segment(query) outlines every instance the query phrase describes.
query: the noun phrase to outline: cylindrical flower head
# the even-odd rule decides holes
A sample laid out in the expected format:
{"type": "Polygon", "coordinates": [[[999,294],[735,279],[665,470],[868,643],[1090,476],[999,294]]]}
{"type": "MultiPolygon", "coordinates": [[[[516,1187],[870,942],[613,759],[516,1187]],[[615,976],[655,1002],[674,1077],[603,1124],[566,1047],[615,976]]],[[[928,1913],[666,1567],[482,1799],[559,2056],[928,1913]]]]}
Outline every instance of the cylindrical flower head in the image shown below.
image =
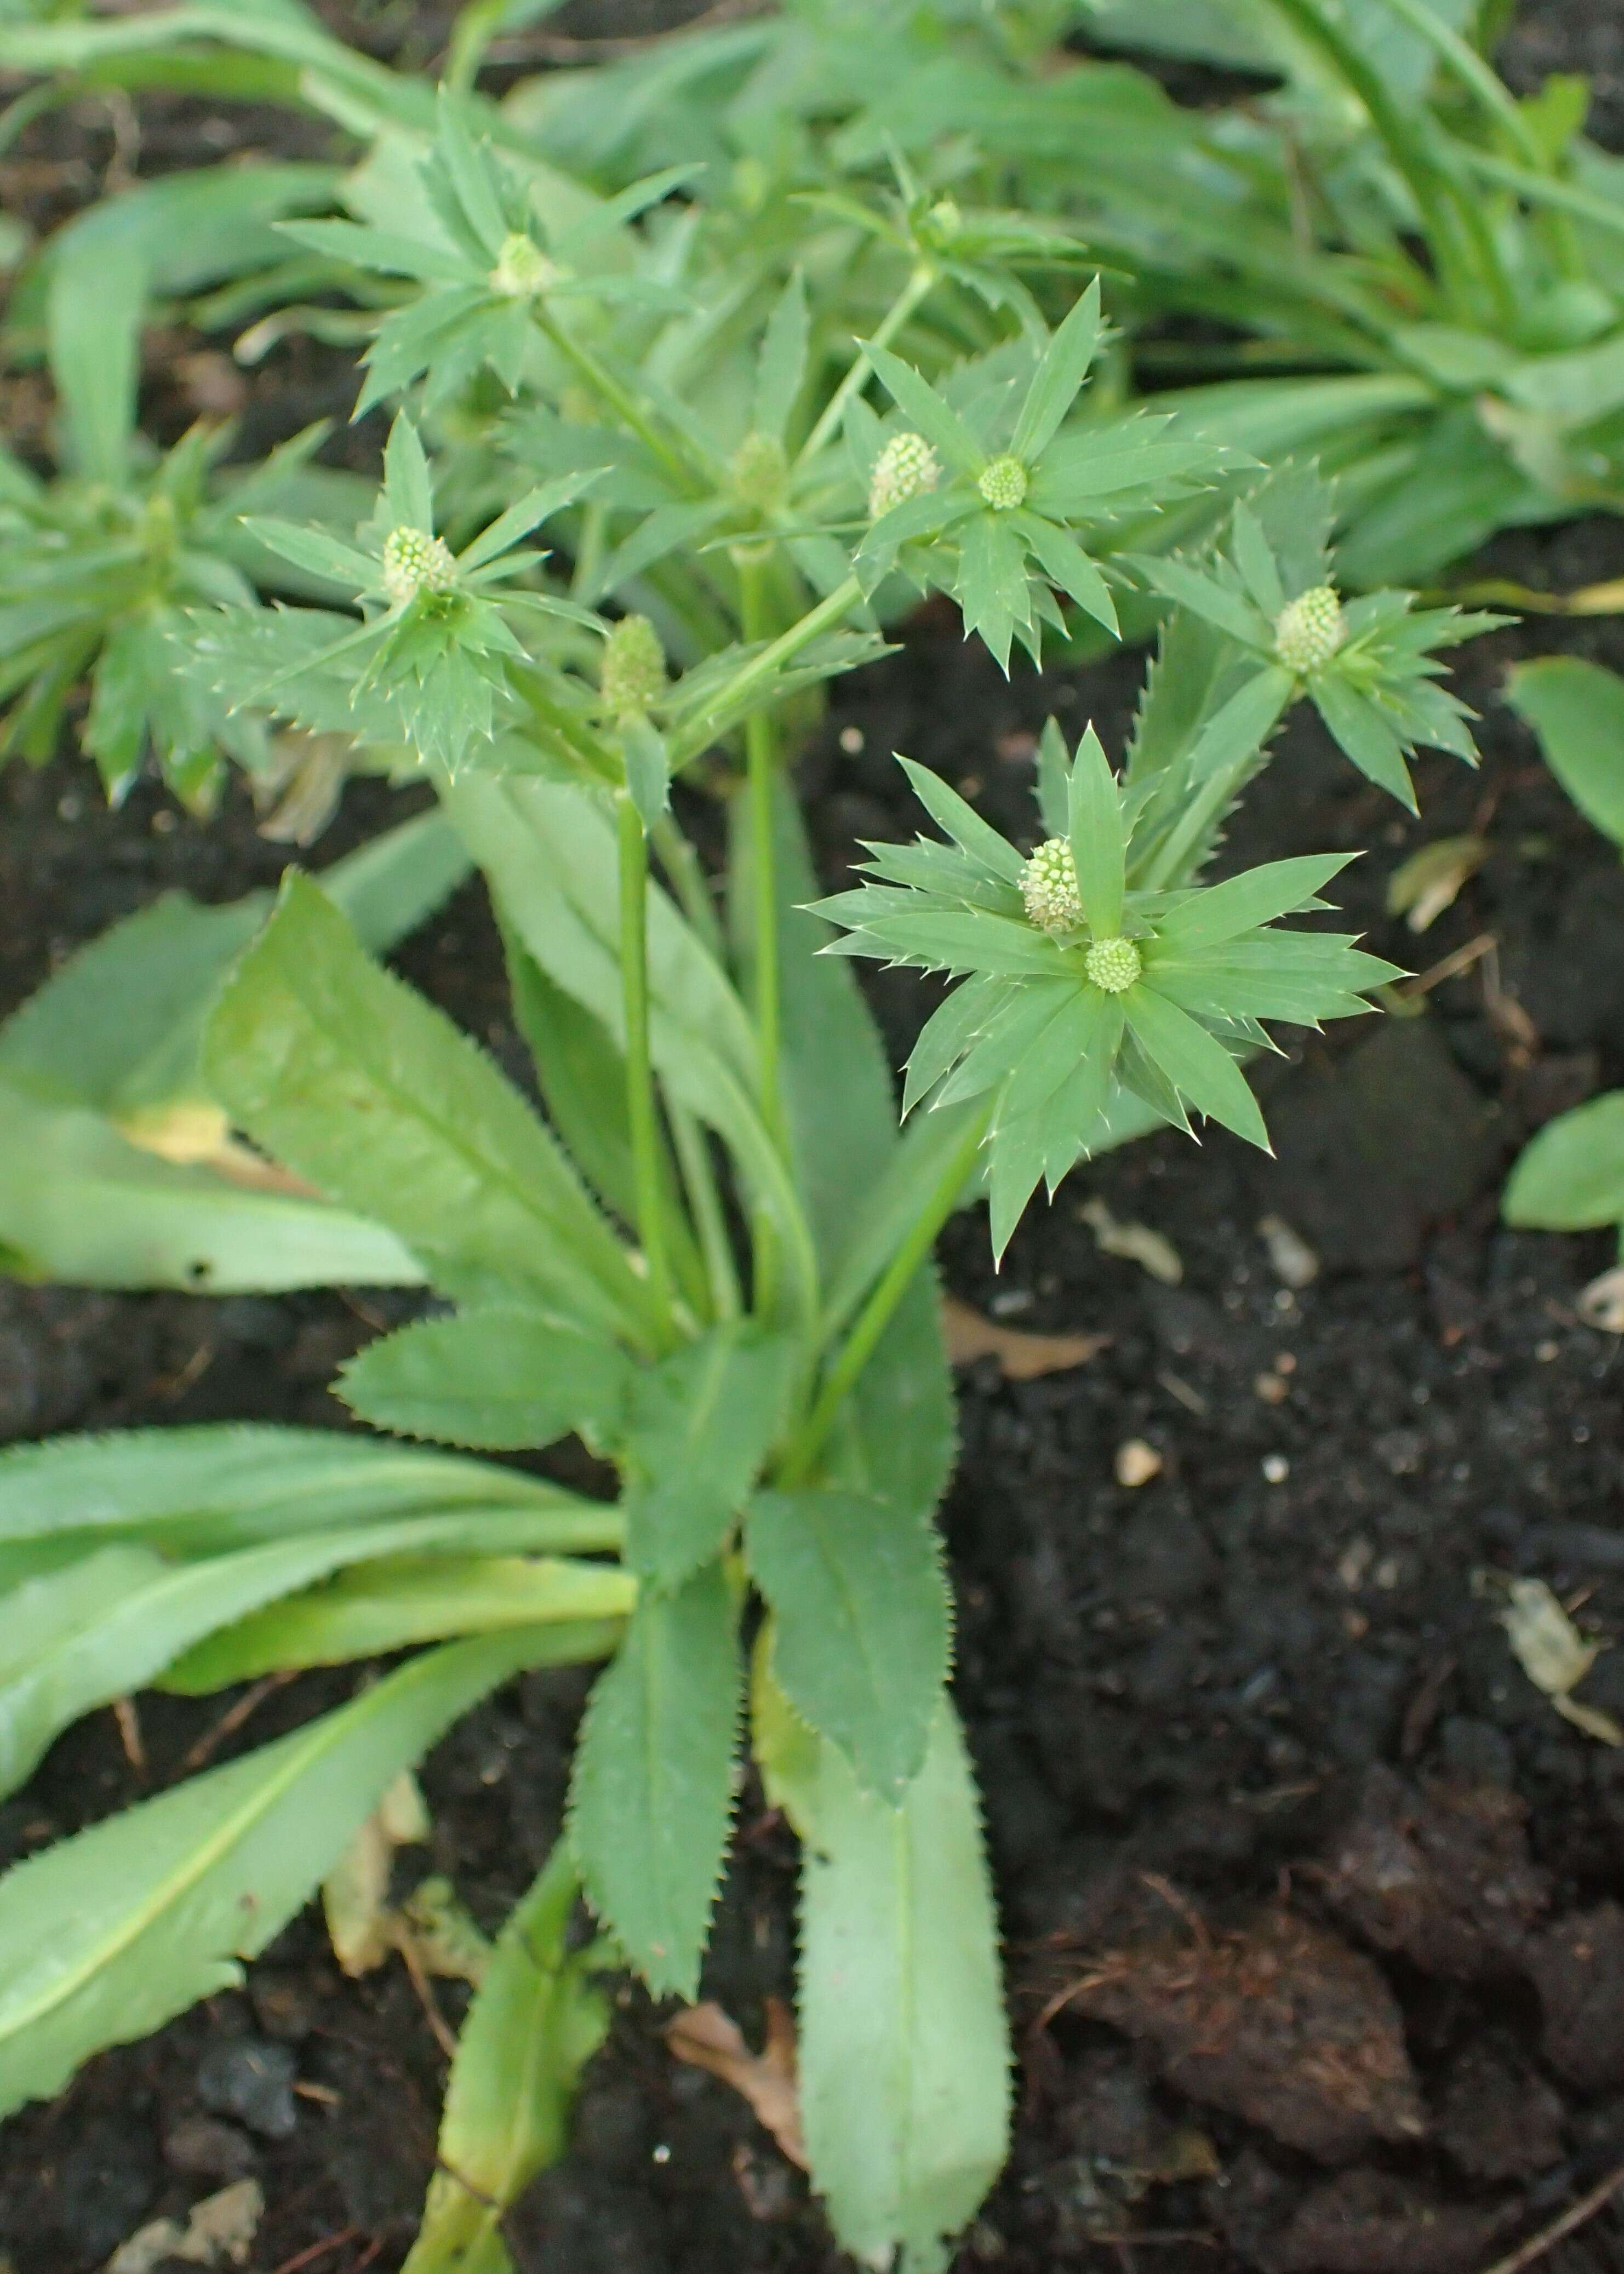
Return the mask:
{"type": "Polygon", "coordinates": [[[1027,493],[1028,477],[1026,466],[1013,455],[1005,454],[989,461],[980,475],[978,487],[985,501],[996,511],[1011,510],[1023,505],[1027,493]]]}
{"type": "Polygon", "coordinates": [[[1085,971],[1089,982],[1109,994],[1122,993],[1138,983],[1143,968],[1141,953],[1135,942],[1122,936],[1094,941],[1085,959],[1085,971]]]}
{"type": "Polygon", "coordinates": [[[1019,883],[1028,920],[1037,928],[1055,935],[1074,929],[1083,919],[1074,855],[1069,840],[1054,837],[1041,844],[1027,860],[1019,883]]]}
{"type": "Polygon", "coordinates": [[[600,689],[605,708],[615,719],[642,715],[665,690],[667,683],[664,652],[655,628],[647,617],[635,614],[617,621],[605,641],[601,659],[600,689]]]}
{"type": "Polygon", "coordinates": [[[1329,662],[1347,641],[1349,628],[1340,599],[1334,586],[1326,584],[1303,592],[1282,610],[1275,623],[1275,651],[1280,663],[1300,677],[1309,676],[1329,662]]]}
{"type": "Polygon", "coordinates": [[[538,297],[557,280],[558,272],[553,263],[528,234],[515,231],[504,238],[496,265],[490,273],[489,282],[492,292],[514,299],[529,299],[538,297]]]}
{"type": "Polygon", "coordinates": [[[936,489],[943,471],[937,454],[922,436],[911,430],[894,433],[883,447],[872,469],[868,502],[869,517],[874,521],[911,498],[936,489]]]}
{"type": "Polygon", "coordinates": [[[385,591],[393,606],[404,606],[424,591],[438,593],[449,590],[456,581],[456,562],[442,538],[407,525],[400,525],[388,534],[382,553],[382,579],[385,591]]]}

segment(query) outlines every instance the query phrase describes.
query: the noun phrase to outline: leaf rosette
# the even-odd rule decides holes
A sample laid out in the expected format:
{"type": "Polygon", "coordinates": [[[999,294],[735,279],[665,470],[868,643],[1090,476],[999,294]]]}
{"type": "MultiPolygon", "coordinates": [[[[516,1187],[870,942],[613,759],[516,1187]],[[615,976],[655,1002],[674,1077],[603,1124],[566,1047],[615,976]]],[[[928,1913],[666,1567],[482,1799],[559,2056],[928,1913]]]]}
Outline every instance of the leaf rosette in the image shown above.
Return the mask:
{"type": "Polygon", "coordinates": [[[824,950],[948,974],[962,981],[929,1020],[908,1061],[904,1112],[928,1100],[935,1111],[984,1098],[994,1248],[1000,1254],[1040,1179],[1052,1190],[1079,1158],[1105,1145],[1126,1101],[1136,1100],[1156,1119],[1190,1132],[1192,1114],[1207,1117],[1266,1150],[1269,1138],[1238,1060],[1272,1043],[1266,1020],[1311,1026],[1367,1010],[1366,994],[1402,974],[1358,947],[1354,936],[1280,927],[1277,918],[1325,909],[1319,893],[1350,857],[1334,854],[1274,862],[1209,885],[1150,890],[1134,884],[1135,794],[1120,783],[1091,728],[1068,765],[1052,734],[1043,752],[1039,799],[1048,837],[1026,856],[931,772],[902,760],[919,797],[949,839],[868,846],[869,883],[814,904],[846,934],[824,950]]]}

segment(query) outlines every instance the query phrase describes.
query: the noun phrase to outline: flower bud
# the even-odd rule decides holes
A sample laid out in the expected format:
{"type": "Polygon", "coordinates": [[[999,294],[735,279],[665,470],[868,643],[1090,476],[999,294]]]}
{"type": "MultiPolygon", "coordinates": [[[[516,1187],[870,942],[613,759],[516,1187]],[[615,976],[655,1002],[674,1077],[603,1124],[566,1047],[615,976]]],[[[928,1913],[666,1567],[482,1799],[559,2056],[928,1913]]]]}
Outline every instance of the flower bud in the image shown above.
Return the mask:
{"type": "Polygon", "coordinates": [[[392,605],[404,606],[422,592],[444,593],[456,583],[456,563],[442,538],[405,524],[390,531],[382,552],[382,584],[392,605]]]}
{"type": "Polygon", "coordinates": [[[557,281],[559,273],[555,265],[527,233],[513,232],[504,238],[495,267],[491,270],[488,282],[492,293],[514,299],[535,299],[557,281]]]}
{"type": "Polygon", "coordinates": [[[1020,507],[1026,500],[1028,486],[1027,470],[1019,459],[1006,453],[991,460],[983,469],[979,478],[978,487],[984,501],[996,511],[1008,511],[1020,507]]]}
{"type": "Polygon", "coordinates": [[[1019,882],[1028,920],[1037,928],[1054,935],[1074,929],[1083,920],[1074,856],[1070,842],[1063,838],[1052,838],[1041,844],[1027,860],[1019,882]]]}
{"type": "Polygon", "coordinates": [[[1346,617],[1335,588],[1326,584],[1303,592],[1282,610],[1275,623],[1275,653],[1280,663],[1300,677],[1307,677],[1326,666],[1344,644],[1350,633],[1346,617]]]}
{"type": "Polygon", "coordinates": [[[874,521],[911,498],[934,490],[940,482],[943,468],[936,452],[921,435],[909,430],[890,436],[876,457],[871,474],[868,503],[869,516],[874,521]]]}
{"type": "Polygon", "coordinates": [[[667,683],[665,658],[658,636],[648,617],[633,614],[616,621],[605,641],[601,659],[600,689],[605,710],[616,719],[643,715],[665,690],[667,683]]]}
{"type": "Polygon", "coordinates": [[[1095,940],[1088,949],[1085,960],[1085,975],[1093,984],[1109,994],[1119,994],[1132,987],[1142,975],[1142,956],[1136,943],[1122,936],[1095,940]]]}
{"type": "Polygon", "coordinates": [[[733,491],[741,501],[762,511],[771,511],[781,502],[787,479],[788,465],[783,445],[776,437],[756,432],[746,436],[734,456],[730,471],[733,491]]]}

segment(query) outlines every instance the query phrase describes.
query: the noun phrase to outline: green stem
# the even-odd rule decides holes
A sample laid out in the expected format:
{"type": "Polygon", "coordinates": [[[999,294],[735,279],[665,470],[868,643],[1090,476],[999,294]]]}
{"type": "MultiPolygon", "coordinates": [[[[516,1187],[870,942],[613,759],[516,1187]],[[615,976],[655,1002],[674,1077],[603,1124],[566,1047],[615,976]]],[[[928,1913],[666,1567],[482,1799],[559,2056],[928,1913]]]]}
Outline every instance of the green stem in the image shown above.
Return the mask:
{"type": "Polygon", "coordinates": [[[724,946],[720,924],[697,852],[669,813],[656,821],[650,836],[654,851],[692,929],[718,961],[723,959],[724,946]]]}
{"type": "Polygon", "coordinates": [[[875,1286],[825,1374],[813,1408],[787,1448],[780,1466],[779,1481],[793,1485],[807,1481],[841,1411],[951,1213],[975,1164],[990,1122],[991,1105],[971,1122],[908,1233],[875,1286]]]}
{"type": "Polygon", "coordinates": [[[750,659],[720,693],[710,710],[671,736],[671,761],[673,773],[711,744],[743,715],[755,691],[821,635],[837,627],[863,598],[861,588],[855,576],[849,577],[771,644],[750,659]]]}
{"type": "Polygon", "coordinates": [[[625,1035],[628,1106],[639,1236],[655,1307],[672,1341],[673,1286],[665,1233],[658,1123],[650,1053],[646,943],[649,855],[643,823],[628,794],[623,790],[615,795],[619,856],[620,953],[625,1035]]]}
{"type": "Polygon", "coordinates": [[[629,388],[583,343],[558,324],[544,305],[536,305],[535,317],[539,328],[625,425],[642,440],[679,488],[688,494],[710,486],[710,471],[695,466],[658,425],[629,388]]]}
{"type": "MultiPolygon", "coordinates": [[[[797,469],[813,460],[838,428],[851,397],[863,387],[871,371],[865,355],[861,350],[796,456],[797,469]]],[[[932,289],[937,278],[934,266],[921,262],[911,273],[907,282],[874,334],[871,344],[886,347],[932,289]]]]}
{"type": "MultiPolygon", "coordinates": [[[[753,1008],[756,1019],[759,1102],[769,1138],[782,1152],[785,1148],[785,1119],[781,1089],[781,1019],[779,953],[773,809],[778,758],[775,723],[770,709],[753,711],[745,723],[747,822],[753,965],[753,1008]]],[[[778,1231],[769,1214],[758,1209],[753,1229],[755,1257],[754,1304],[761,1316],[771,1316],[776,1309],[779,1276],[778,1231]]],[[[766,638],[769,622],[763,560],[742,547],[738,556],[741,632],[746,644],[756,644],[766,638]]]]}
{"type": "Polygon", "coordinates": [[[703,1252],[714,1314],[718,1320],[736,1319],[742,1312],[742,1299],[720,1193],[703,1129],[691,1113],[673,1103],[668,1117],[690,1209],[703,1252]]]}

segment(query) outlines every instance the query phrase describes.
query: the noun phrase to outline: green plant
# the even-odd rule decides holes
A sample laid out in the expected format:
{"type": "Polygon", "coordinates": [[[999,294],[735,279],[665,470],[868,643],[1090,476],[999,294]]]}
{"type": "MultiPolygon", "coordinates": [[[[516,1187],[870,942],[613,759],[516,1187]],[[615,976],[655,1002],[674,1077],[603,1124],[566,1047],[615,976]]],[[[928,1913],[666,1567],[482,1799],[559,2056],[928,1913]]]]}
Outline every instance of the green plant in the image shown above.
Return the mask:
{"type": "Polygon", "coordinates": [[[229,465],[230,428],[198,423],[168,452],[147,447],[137,425],[141,329],[156,296],[175,297],[277,263],[283,249],[272,224],[329,200],[336,174],[330,167],[265,164],[185,175],[127,192],[61,230],[19,286],[11,312],[13,340],[41,337],[56,399],[57,471],[50,479],[0,449],[0,762],[13,750],[37,764],[54,756],[70,702],[88,688],[79,738],[116,802],[150,759],[174,793],[195,810],[207,810],[217,796],[228,757],[261,774],[274,764],[260,723],[237,719],[173,671],[169,646],[184,608],[207,602],[252,603],[256,584],[307,591],[244,536],[243,513],[272,508],[348,518],[357,510],[354,481],[312,463],[323,430],[312,429],[254,468],[229,465]]]}
{"type": "MultiPolygon", "coordinates": [[[[1536,733],[1552,771],[1588,820],[1624,852],[1624,680],[1599,666],[1574,658],[1552,658],[1519,666],[1511,675],[1507,699],[1536,733]]],[[[1624,1093],[1613,1090],[1558,1116],[1534,1136],[1515,1165],[1502,1200],[1503,1215],[1513,1226],[1570,1231],[1616,1224],[1624,1254],[1624,1093]]],[[[1616,1330],[1624,1319],[1617,1270],[1595,1282],[1584,1299],[1590,1315],[1616,1330]]]]}
{"type": "MultiPolygon", "coordinates": [[[[950,841],[874,847],[874,883],[821,904],[786,772],[795,724],[821,682],[883,650],[881,623],[921,587],[950,591],[1000,662],[1038,644],[1064,591],[1108,624],[1134,572],[1119,539],[1224,468],[1207,445],[1094,400],[1098,295],[1085,290],[1051,329],[1023,291],[990,296],[998,330],[950,361],[929,300],[960,301],[963,278],[906,269],[876,333],[919,320],[930,371],[879,342],[836,354],[784,245],[686,361],[672,349],[665,292],[714,290],[703,224],[662,178],[616,208],[504,154],[447,98],[432,140],[392,150],[402,218],[392,245],[300,224],[314,251],[409,280],[380,314],[373,371],[418,398],[393,425],[380,494],[356,538],[260,515],[244,534],[327,588],[331,606],[194,606],[169,630],[170,670],[222,712],[409,752],[444,817],[317,881],[290,874],[274,909],[152,911],[87,953],[0,1035],[0,1103],[83,1118],[139,1161],[200,1129],[192,1178],[256,1172],[304,1243],[271,1251],[223,1227],[207,1284],[319,1284],[335,1275],[432,1286],[444,1306],[366,1346],[337,1386],[358,1419],[398,1439],[212,1428],[58,1442],[0,1460],[0,1754],[14,1783],[71,1716],[148,1682],[186,1691],[428,1645],[335,1713],[34,1857],[0,1880],[0,2105],[55,2090],[95,2046],[150,2029],[255,1956],[332,1867],[391,1782],[472,1699],[523,1667],[607,1659],[583,1725],[564,1840],[497,1947],[462,2040],[414,2274],[500,2274],[500,2212],[561,2139],[572,2083],[603,2025],[594,1971],[628,1963],[658,1993],[693,1997],[730,1831],[742,1714],[762,1784],[803,1839],[800,2082],[813,2176],[842,2242],[867,2263],[939,2266],[1003,2162],[1009,2081],[994,1917],[970,1770],[949,1694],[951,1614],[934,1515],[952,1467],[954,1430],[930,1250],[950,1212],[988,1188],[1000,1248],[1037,1182],[1152,1124],[1203,1115],[1264,1139],[1241,1064],[1287,1023],[1350,1014],[1391,968],[1335,934],[1282,929],[1342,865],[1330,856],[1201,882],[1224,821],[1295,699],[1311,694],[1359,764],[1402,796],[1415,741],[1473,754],[1461,710],[1432,685],[1430,651],[1481,621],[1336,599],[1324,485],[1302,468],[1252,484],[1218,546],[1139,565],[1173,602],[1122,775],[1093,737],[1043,740],[1036,850],[1017,848],[926,770],[908,778],[950,841]],[[456,876],[445,825],[486,880],[545,1114],[447,1020],[373,960],[456,876]],[[915,1051],[899,1135],[888,1066],[846,959],[875,953],[964,976],[915,1051]],[[595,1502],[486,1456],[538,1449],[573,1432],[615,1468],[619,1498],[595,1502]],[[728,849],[721,907],[687,827],[707,796],[723,807],[728,849]],[[579,1888],[606,1939],[582,1954],[565,1931],[579,1888]],[[586,242],[613,294],[562,274],[586,242]]],[[[67,1269],[128,1284],[175,1188],[145,1183],[67,1269]]],[[[42,1248],[8,1231],[36,1270],[65,1268],[67,1210],[42,1248]]],[[[175,1247],[147,1276],[199,1284],[175,1247]]]]}

